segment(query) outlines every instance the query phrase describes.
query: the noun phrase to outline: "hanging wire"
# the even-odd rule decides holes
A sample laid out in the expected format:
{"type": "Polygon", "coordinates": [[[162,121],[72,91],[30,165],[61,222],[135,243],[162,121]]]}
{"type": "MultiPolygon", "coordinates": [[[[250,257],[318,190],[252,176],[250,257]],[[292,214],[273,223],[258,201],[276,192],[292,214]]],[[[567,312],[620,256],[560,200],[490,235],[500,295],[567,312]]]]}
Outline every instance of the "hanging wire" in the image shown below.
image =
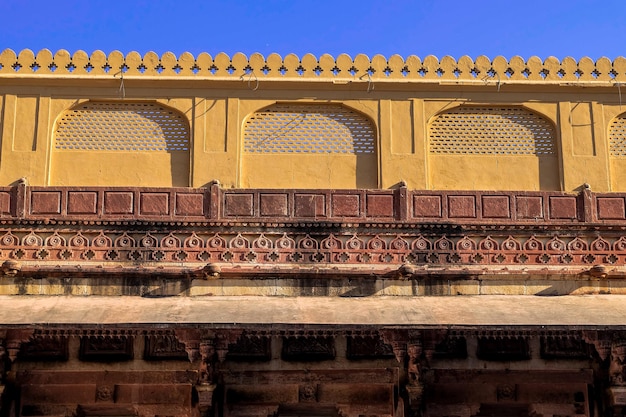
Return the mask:
{"type": "Polygon", "coordinates": [[[501,91],[500,90],[501,84],[501,78],[499,73],[495,71],[493,71],[493,74],[491,74],[487,73],[481,80],[487,84],[491,78],[497,77],[497,81],[496,84],[497,88],[497,92],[501,91]]]}
{"type": "Polygon", "coordinates": [[[618,93],[619,101],[620,110],[621,112],[622,104],[621,85],[622,84],[618,81],[616,81],[615,83],[618,89],[618,93]]]}
{"type": "Polygon", "coordinates": [[[368,70],[367,72],[358,78],[361,80],[363,80],[366,75],[367,77],[368,83],[367,87],[366,92],[369,93],[374,90],[374,83],[372,79],[371,74],[368,70]]]}
{"type": "Polygon", "coordinates": [[[258,78],[254,72],[254,70],[250,70],[250,71],[244,74],[240,77],[240,80],[245,81],[243,82],[247,81],[248,87],[250,90],[255,91],[259,88],[259,82],[258,78]],[[252,88],[252,83],[254,80],[255,84],[252,88]],[[248,75],[247,79],[246,79],[245,75],[248,75]]]}
{"type": "Polygon", "coordinates": [[[125,88],[124,83],[123,72],[121,71],[115,74],[114,75],[115,78],[118,75],[116,74],[120,74],[120,85],[118,89],[118,92],[121,98],[124,99],[125,99],[125,88]]]}

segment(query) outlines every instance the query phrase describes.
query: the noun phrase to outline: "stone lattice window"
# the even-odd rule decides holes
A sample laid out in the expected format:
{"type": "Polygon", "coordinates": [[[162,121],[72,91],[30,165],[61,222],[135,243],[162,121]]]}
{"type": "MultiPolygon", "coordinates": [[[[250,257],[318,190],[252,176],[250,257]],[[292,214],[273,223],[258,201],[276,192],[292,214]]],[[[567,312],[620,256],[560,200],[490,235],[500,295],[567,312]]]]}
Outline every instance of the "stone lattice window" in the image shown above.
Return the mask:
{"type": "Polygon", "coordinates": [[[550,122],[539,115],[520,107],[499,107],[465,106],[436,116],[429,127],[430,152],[434,154],[479,155],[554,155],[556,151],[555,140],[556,134],[553,126],[550,122]]]}
{"type": "Polygon", "coordinates": [[[276,104],[254,114],[246,120],[244,132],[244,151],[248,153],[288,153],[313,154],[328,153],[351,154],[375,154],[375,128],[370,120],[359,113],[339,105],[276,104]]]}
{"type": "Polygon", "coordinates": [[[622,114],[613,120],[609,128],[609,146],[610,156],[614,156],[621,157],[626,156],[626,114],[622,114]]]}
{"type": "Polygon", "coordinates": [[[188,151],[190,138],[188,122],[181,114],[155,103],[123,103],[101,102],[87,102],[71,110],[66,111],[60,118],[56,129],[54,146],[56,150],[105,151],[188,151]]]}

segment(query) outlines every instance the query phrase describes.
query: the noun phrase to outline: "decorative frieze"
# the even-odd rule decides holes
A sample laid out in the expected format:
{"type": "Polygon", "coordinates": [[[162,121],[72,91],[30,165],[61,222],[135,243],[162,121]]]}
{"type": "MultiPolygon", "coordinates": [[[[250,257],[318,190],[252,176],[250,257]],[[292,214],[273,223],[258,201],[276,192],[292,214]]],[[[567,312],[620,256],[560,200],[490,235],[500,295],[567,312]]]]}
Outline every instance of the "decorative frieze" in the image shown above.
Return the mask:
{"type": "Polygon", "coordinates": [[[347,337],[347,358],[352,360],[367,359],[382,359],[395,358],[392,346],[386,343],[383,339],[375,335],[370,336],[353,336],[347,337]]]}
{"type": "Polygon", "coordinates": [[[67,336],[41,335],[36,335],[28,341],[21,344],[18,356],[18,360],[23,361],[64,361],[68,360],[69,356],[68,344],[69,340],[67,336]]]}
{"type": "Polygon", "coordinates": [[[244,334],[234,343],[230,343],[228,347],[228,352],[226,356],[226,360],[239,361],[269,361],[271,358],[271,338],[267,336],[257,336],[244,334]]]}
{"type": "Polygon", "coordinates": [[[591,352],[590,347],[581,337],[569,336],[544,336],[540,338],[540,354],[543,359],[577,359],[582,360],[591,358],[591,352]]]}
{"type": "Polygon", "coordinates": [[[334,359],[336,355],[334,337],[329,337],[320,336],[318,337],[287,337],[283,338],[282,356],[283,360],[290,361],[315,361],[330,360],[334,359]]]}
{"type": "Polygon", "coordinates": [[[131,336],[107,335],[102,336],[83,336],[80,340],[80,352],[79,356],[81,360],[86,361],[104,361],[102,362],[133,360],[134,354],[133,343],[135,339],[131,336]]]}
{"type": "Polygon", "coordinates": [[[178,360],[188,360],[188,356],[185,344],[180,342],[174,334],[156,334],[145,336],[145,342],[144,359],[149,360],[163,360],[167,359],[178,360]]]}
{"type": "Polygon", "coordinates": [[[478,341],[477,358],[489,361],[511,361],[530,360],[531,354],[528,338],[520,336],[496,336],[494,337],[479,337],[478,341]]]}
{"type": "MultiPolygon", "coordinates": [[[[0,230],[0,253],[17,265],[5,267],[15,271],[11,276],[29,272],[19,262],[36,262],[40,265],[77,262],[87,266],[91,264],[148,263],[222,263],[248,265],[310,264],[315,265],[331,263],[349,265],[387,264],[442,265],[481,265],[558,266],[564,268],[575,266],[591,269],[594,265],[621,266],[626,265],[626,237],[610,234],[540,235],[526,232],[482,234],[476,233],[445,234],[344,232],[332,233],[265,232],[217,233],[179,231],[121,232],[97,231],[61,232],[34,228],[26,231],[0,230]]],[[[420,271],[412,269],[409,275],[420,271]]]]}
{"type": "Polygon", "coordinates": [[[317,57],[309,53],[299,57],[293,54],[283,56],[273,53],[265,57],[257,52],[248,56],[239,52],[230,56],[223,52],[213,55],[203,52],[195,56],[187,51],[177,56],[170,52],[160,54],[150,51],[142,55],[134,50],[124,55],[116,50],[107,54],[99,50],[89,54],[81,50],[71,54],[64,50],[53,52],[45,48],[35,53],[29,49],[18,51],[6,49],[0,53],[0,74],[37,77],[41,76],[67,78],[88,75],[93,78],[110,78],[122,70],[130,78],[173,78],[204,80],[230,80],[238,82],[244,81],[248,88],[256,90],[261,81],[304,81],[308,80],[382,82],[398,81],[402,83],[440,83],[444,81],[473,82],[483,85],[489,82],[499,83],[565,83],[598,83],[603,81],[608,85],[626,71],[626,65],[621,57],[612,61],[605,57],[596,60],[586,57],[576,60],[570,57],[560,60],[552,56],[542,60],[535,56],[526,59],[516,56],[509,59],[502,56],[491,58],[480,56],[474,59],[464,56],[457,59],[450,56],[437,57],[432,55],[421,57],[410,55],[406,57],[376,55],[370,58],[362,53],[352,57],[342,53],[336,57],[326,54],[317,57]]]}

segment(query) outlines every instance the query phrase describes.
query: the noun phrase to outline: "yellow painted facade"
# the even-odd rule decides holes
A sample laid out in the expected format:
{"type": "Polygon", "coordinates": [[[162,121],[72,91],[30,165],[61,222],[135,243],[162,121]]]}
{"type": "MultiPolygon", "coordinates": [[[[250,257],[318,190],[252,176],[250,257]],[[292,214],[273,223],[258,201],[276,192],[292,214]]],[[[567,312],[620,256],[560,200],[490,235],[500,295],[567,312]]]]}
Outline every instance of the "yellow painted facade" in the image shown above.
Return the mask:
{"type": "Polygon", "coordinates": [[[0,185],[8,185],[25,176],[30,185],[201,187],[217,179],[225,188],[390,188],[404,181],[410,189],[505,190],[556,190],[574,192],[587,182],[594,191],[626,191],[626,154],[622,150],[621,120],[626,117],[626,107],[621,104],[621,83],[626,77],[626,60],[549,59],[459,58],[376,57],[320,56],[228,56],[153,54],[87,53],[4,51],[0,55],[0,185]],[[64,120],[79,108],[85,123],[74,126],[68,143],[62,141],[64,120]],[[267,117],[251,145],[244,142],[251,119],[262,117],[267,117]],[[276,106],[296,109],[274,117],[266,114],[276,106]],[[185,136],[185,146],[171,145],[171,134],[185,136]],[[137,111],[138,106],[149,106],[162,116],[155,118],[153,110],[137,111]],[[80,133],[89,124],[99,127],[93,132],[80,133]],[[254,143],[281,145],[256,149],[254,143]],[[145,126],[141,132],[130,131],[135,124],[145,126]],[[305,142],[294,142],[293,137],[305,137],[305,142]],[[168,116],[178,120],[172,129],[168,116]],[[475,136],[478,130],[494,135],[475,136]],[[445,138],[437,142],[441,128],[445,138]]]}

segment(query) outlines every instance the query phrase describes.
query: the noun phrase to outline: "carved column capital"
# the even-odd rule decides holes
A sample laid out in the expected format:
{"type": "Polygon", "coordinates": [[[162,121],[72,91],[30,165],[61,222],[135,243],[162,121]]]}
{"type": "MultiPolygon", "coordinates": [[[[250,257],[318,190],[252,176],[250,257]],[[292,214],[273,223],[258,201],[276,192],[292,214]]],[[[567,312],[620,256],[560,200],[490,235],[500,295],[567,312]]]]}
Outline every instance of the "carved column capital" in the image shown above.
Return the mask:
{"type": "Polygon", "coordinates": [[[407,353],[407,344],[409,339],[409,335],[407,330],[397,329],[381,329],[379,333],[386,344],[390,345],[392,348],[397,361],[401,364],[404,364],[407,353]]]}
{"type": "Polygon", "coordinates": [[[203,339],[211,338],[212,334],[202,331],[198,329],[176,329],[175,335],[178,340],[185,345],[185,350],[187,353],[189,361],[193,363],[200,359],[200,355],[199,351],[200,341],[203,339]]]}
{"type": "Polygon", "coordinates": [[[22,344],[30,340],[34,333],[33,329],[10,329],[12,330],[7,330],[6,334],[5,345],[8,356],[11,362],[13,362],[16,360],[22,344]]]}
{"type": "Polygon", "coordinates": [[[614,341],[611,347],[609,373],[610,382],[612,386],[626,386],[626,340],[620,340],[622,339],[614,341]]]}
{"type": "Polygon", "coordinates": [[[612,339],[611,335],[607,332],[603,331],[596,331],[590,330],[588,331],[583,331],[582,336],[586,343],[594,346],[595,350],[602,361],[606,360],[608,358],[611,351],[612,339]]]}

